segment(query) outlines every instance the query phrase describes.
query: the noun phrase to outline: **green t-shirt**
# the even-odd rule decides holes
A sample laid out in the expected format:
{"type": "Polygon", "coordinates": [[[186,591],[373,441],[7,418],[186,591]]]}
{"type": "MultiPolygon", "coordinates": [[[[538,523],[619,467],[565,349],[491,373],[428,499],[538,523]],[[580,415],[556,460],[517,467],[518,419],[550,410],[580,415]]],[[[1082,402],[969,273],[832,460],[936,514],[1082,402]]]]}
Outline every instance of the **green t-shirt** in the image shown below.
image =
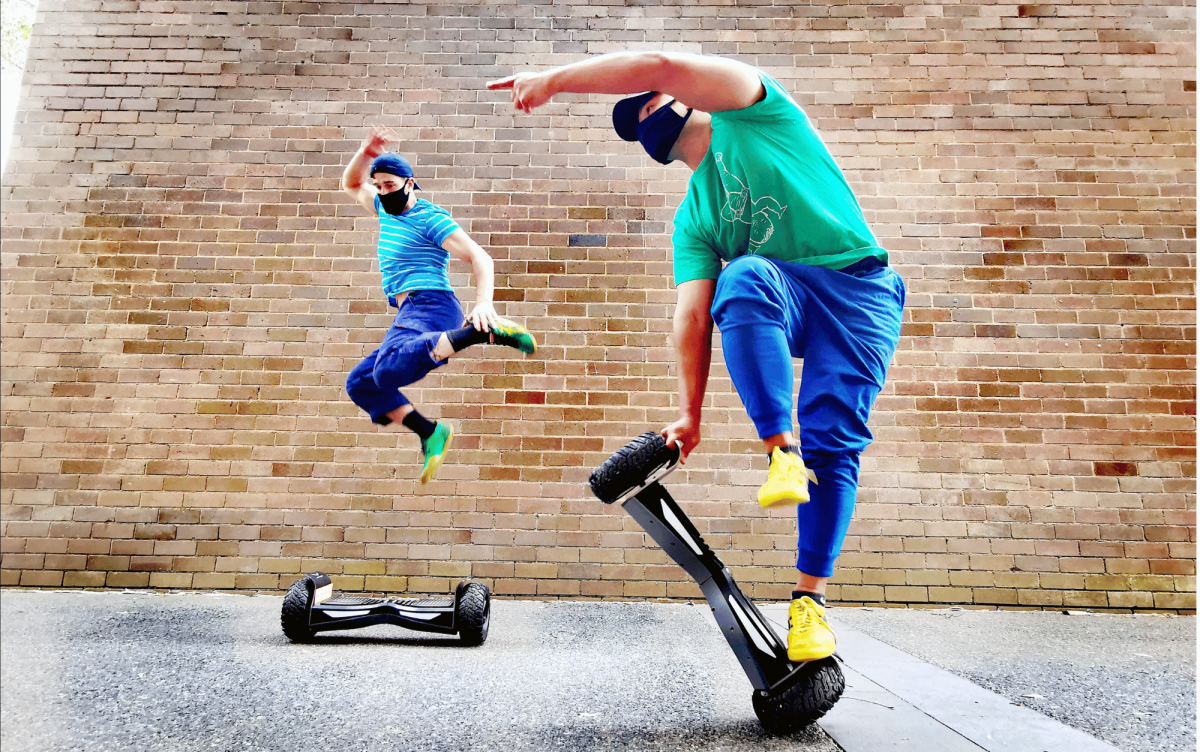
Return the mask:
{"type": "Polygon", "coordinates": [[[710,149],[692,176],[686,194],[675,215],[673,238],[675,283],[718,277],[723,263],[746,254],[837,269],[872,255],[886,261],[887,253],[874,237],[846,180],[803,110],[773,78],[761,73],[766,97],[745,109],[713,113],[710,149]]]}

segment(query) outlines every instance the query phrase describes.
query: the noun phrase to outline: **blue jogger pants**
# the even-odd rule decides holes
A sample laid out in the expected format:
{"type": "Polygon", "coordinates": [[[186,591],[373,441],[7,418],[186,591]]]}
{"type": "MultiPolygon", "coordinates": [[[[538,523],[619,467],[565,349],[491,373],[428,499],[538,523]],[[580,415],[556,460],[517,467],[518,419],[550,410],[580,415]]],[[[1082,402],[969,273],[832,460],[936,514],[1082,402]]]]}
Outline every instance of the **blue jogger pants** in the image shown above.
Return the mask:
{"type": "Polygon", "coordinates": [[[385,424],[390,422],[386,414],[410,402],[398,389],[417,382],[431,371],[447,362],[434,360],[432,353],[443,332],[464,325],[462,307],[454,293],[440,290],[421,290],[410,293],[401,303],[397,314],[381,345],[351,371],[346,382],[346,389],[353,402],[367,412],[374,423],[385,424]]]}
{"type": "Polygon", "coordinates": [[[859,455],[872,439],[867,423],[871,406],[884,384],[887,368],[898,344],[905,290],[901,277],[888,267],[863,264],[841,271],[745,255],[729,262],[718,278],[711,314],[721,333],[726,364],[736,388],[761,439],[792,430],[793,358],[804,358],[797,407],[801,450],[806,466],[815,472],[819,482],[810,486],[811,501],[798,507],[799,549],[797,569],[815,577],[830,577],[853,513],[858,484],[859,455]]]}

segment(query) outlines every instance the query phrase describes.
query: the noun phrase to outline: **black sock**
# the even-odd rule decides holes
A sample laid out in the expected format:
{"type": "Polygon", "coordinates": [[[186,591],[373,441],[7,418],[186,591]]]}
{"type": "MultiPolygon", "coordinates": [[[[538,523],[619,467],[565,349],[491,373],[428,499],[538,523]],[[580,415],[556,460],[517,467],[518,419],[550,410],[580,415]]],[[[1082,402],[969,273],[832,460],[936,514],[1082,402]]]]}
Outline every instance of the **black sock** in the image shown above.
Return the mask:
{"type": "MultiPolygon", "coordinates": [[[[799,457],[801,453],[799,445],[791,444],[779,447],[780,451],[787,453],[793,454],[799,457]]],[[[770,464],[773,453],[774,452],[768,453],[768,459],[770,464]]]]}
{"type": "Polygon", "coordinates": [[[445,333],[453,349],[456,353],[470,346],[477,344],[481,344],[490,342],[490,332],[477,330],[473,325],[469,324],[457,329],[445,331],[445,333]]]}
{"type": "Polygon", "coordinates": [[[436,422],[431,422],[414,409],[401,420],[402,424],[417,434],[423,442],[427,440],[434,432],[436,428],[436,422]]]}
{"type": "Polygon", "coordinates": [[[792,600],[795,600],[805,596],[809,597],[818,605],[822,607],[826,607],[826,601],[825,596],[814,592],[794,590],[792,593],[792,600]]]}

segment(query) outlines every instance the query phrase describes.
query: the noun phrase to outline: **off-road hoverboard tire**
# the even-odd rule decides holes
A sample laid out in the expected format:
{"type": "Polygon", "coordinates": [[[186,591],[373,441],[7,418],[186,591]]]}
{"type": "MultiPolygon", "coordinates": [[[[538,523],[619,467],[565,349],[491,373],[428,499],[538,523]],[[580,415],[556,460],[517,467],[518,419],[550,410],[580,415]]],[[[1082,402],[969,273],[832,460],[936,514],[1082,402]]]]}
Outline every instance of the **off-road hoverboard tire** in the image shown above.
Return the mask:
{"type": "Polygon", "coordinates": [[[634,439],[614,454],[592,473],[589,479],[591,489],[597,498],[607,504],[614,503],[631,489],[646,485],[646,479],[654,474],[656,470],[674,462],[678,457],[678,449],[668,446],[660,434],[653,432],[646,432],[634,439]]]}
{"type": "Polygon", "coordinates": [[[310,595],[311,579],[307,577],[300,579],[292,585],[285,596],[281,616],[281,624],[283,632],[293,642],[309,642],[314,636],[316,632],[309,627],[309,612],[308,607],[310,595]]]}
{"type": "Polygon", "coordinates": [[[813,662],[802,669],[802,674],[797,680],[781,690],[775,692],[755,691],[752,696],[753,708],[763,727],[771,734],[784,736],[799,732],[826,714],[840,698],[845,688],[844,676],[833,656],[813,662]]]}
{"type": "Polygon", "coordinates": [[[457,602],[456,623],[459,628],[458,632],[461,642],[468,646],[480,645],[486,640],[490,621],[490,595],[487,587],[481,583],[470,582],[465,584],[457,602]]]}

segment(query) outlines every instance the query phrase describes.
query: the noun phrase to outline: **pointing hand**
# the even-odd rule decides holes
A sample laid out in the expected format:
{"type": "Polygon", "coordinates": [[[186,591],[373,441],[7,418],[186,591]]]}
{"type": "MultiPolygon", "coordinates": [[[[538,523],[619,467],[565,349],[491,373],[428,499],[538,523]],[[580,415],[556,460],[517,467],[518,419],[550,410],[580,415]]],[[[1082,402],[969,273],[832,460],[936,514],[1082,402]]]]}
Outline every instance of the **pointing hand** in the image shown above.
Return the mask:
{"type": "Polygon", "coordinates": [[[551,89],[548,76],[539,73],[523,72],[505,78],[487,82],[487,89],[493,91],[506,89],[511,90],[511,100],[514,107],[528,114],[551,99],[554,93],[551,89]]]}

